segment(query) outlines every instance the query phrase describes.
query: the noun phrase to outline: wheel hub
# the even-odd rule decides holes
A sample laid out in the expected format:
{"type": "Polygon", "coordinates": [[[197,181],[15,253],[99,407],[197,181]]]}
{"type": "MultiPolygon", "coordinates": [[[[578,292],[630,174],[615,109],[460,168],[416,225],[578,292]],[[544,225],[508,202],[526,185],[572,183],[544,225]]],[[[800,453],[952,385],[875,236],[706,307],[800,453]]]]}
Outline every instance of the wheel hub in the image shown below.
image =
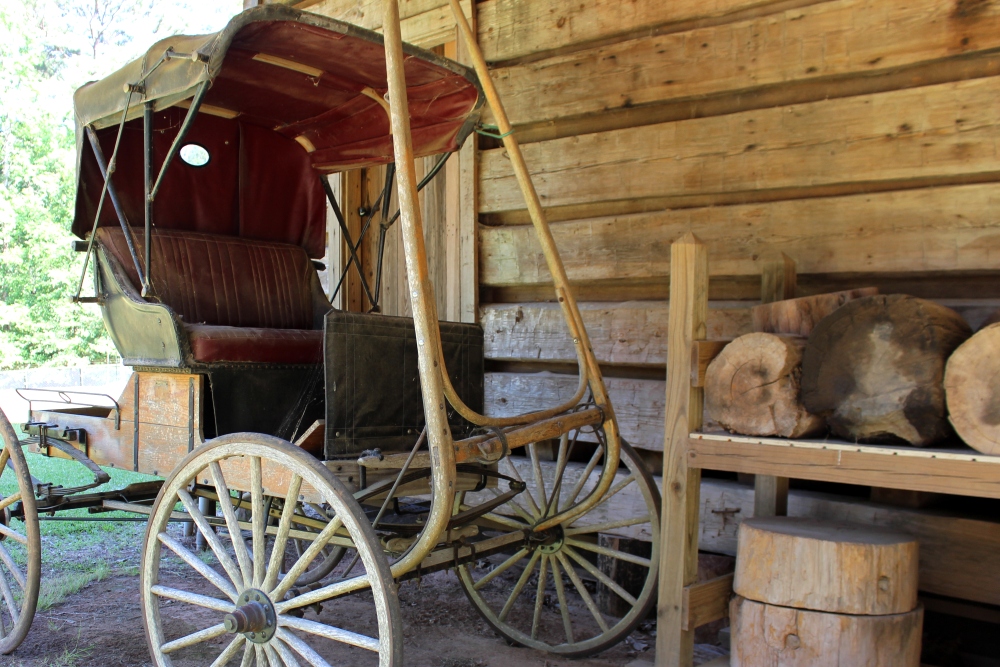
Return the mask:
{"type": "Polygon", "coordinates": [[[545,554],[553,554],[561,550],[564,540],[564,535],[562,526],[557,526],[538,535],[540,542],[537,547],[539,551],[545,554]]]}
{"type": "Polygon", "coordinates": [[[247,589],[237,600],[238,607],[224,617],[224,626],[229,633],[236,634],[242,634],[250,641],[257,644],[267,643],[274,635],[277,629],[275,608],[266,594],[259,590],[253,589],[247,589]]]}

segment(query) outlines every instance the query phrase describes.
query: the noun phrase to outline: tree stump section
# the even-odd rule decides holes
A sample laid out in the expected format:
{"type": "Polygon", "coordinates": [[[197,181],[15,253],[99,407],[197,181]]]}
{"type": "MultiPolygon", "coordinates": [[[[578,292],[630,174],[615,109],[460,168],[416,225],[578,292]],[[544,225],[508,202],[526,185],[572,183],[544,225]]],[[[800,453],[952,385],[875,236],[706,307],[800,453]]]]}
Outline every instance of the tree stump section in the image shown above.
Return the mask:
{"type": "Polygon", "coordinates": [[[755,332],[786,334],[808,337],[817,324],[823,319],[848,302],[859,298],[878,294],[878,288],[869,287],[778,301],[755,306],[751,310],[752,327],[755,332]]]}
{"type": "Polygon", "coordinates": [[[731,667],[754,667],[778,665],[785,667],[919,667],[920,661],[923,609],[919,608],[907,613],[877,616],[865,616],[809,611],[766,604],[736,596],[730,604],[732,654],[731,667]]]}
{"type": "Polygon", "coordinates": [[[823,429],[823,419],[809,413],[799,401],[800,380],[803,340],[764,333],[752,333],[740,337],[729,343],[707,368],[705,379],[705,394],[707,417],[729,430],[744,435],[799,437],[815,433],[823,429]]]}
{"type": "Polygon", "coordinates": [[[983,453],[1000,455],[1000,360],[1000,322],[983,328],[957,349],[947,362],[944,383],[950,422],[960,437],[970,446],[983,453]]]}
{"type": "Polygon", "coordinates": [[[810,336],[803,355],[801,400],[808,411],[825,417],[834,434],[851,441],[893,442],[900,440],[919,446],[931,445],[949,436],[952,432],[947,420],[943,381],[945,364],[950,354],[972,334],[968,325],[955,311],[932,302],[904,295],[864,297],[847,303],[818,324],[810,336]]]}
{"type": "Polygon", "coordinates": [[[803,518],[769,517],[747,519],[740,525],[734,591],[745,598],[773,605],[848,614],[883,615],[910,612],[917,606],[918,564],[918,543],[912,536],[844,523],[822,522],[803,518]]]}

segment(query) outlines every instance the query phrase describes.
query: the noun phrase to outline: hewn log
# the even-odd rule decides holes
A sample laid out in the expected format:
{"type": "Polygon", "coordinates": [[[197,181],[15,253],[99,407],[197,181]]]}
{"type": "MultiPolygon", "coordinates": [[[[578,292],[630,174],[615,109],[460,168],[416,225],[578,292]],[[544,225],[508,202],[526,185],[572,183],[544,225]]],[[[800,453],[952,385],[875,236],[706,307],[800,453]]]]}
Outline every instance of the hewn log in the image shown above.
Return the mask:
{"type": "Polygon", "coordinates": [[[737,596],[731,601],[730,613],[732,640],[731,667],[759,667],[763,665],[780,665],[784,667],[841,667],[860,665],[883,667],[919,667],[923,608],[902,614],[875,616],[850,615],[808,611],[764,604],[737,596]]]}
{"type": "Polygon", "coordinates": [[[956,349],[947,362],[944,381],[949,419],[959,436],[970,446],[984,453],[1000,455],[1000,360],[1000,322],[983,328],[956,349]]]}
{"type": "Polygon", "coordinates": [[[773,605],[839,613],[877,615],[905,613],[913,610],[917,604],[918,572],[918,542],[910,535],[844,523],[785,517],[766,517],[745,520],[740,527],[734,591],[745,598],[773,605]]]}
{"type": "Polygon", "coordinates": [[[798,398],[800,381],[803,340],[766,333],[751,333],[740,337],[729,343],[709,365],[705,377],[706,406],[707,416],[729,430],[746,435],[800,437],[818,432],[825,426],[823,420],[805,410],[798,398]]]}
{"type": "Polygon", "coordinates": [[[878,294],[878,288],[869,287],[784,300],[759,305],[751,309],[752,324],[754,331],[782,334],[790,334],[807,337],[821,320],[846,303],[861,297],[878,294]]]}
{"type": "Polygon", "coordinates": [[[946,418],[943,378],[946,359],[972,333],[968,325],[955,311],[932,302],[903,295],[865,297],[848,303],[819,323],[810,336],[803,356],[801,397],[806,410],[825,417],[834,433],[843,438],[858,441],[903,441],[926,447],[945,438],[952,432],[946,418]]]}

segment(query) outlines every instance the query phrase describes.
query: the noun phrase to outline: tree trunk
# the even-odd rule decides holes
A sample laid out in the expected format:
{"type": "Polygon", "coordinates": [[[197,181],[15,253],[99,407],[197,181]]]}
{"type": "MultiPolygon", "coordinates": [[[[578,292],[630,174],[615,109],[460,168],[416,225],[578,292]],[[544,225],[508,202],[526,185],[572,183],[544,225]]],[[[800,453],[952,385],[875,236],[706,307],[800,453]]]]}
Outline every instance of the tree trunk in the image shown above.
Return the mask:
{"type": "Polygon", "coordinates": [[[848,302],[866,296],[877,295],[878,289],[874,287],[870,287],[772,302],[753,307],[751,313],[753,330],[759,332],[790,334],[807,337],[821,320],[848,302]]]}
{"type": "Polygon", "coordinates": [[[806,410],[824,416],[834,434],[852,441],[903,441],[924,447],[938,442],[952,434],[946,418],[943,378],[946,359],[972,333],[968,325],[955,311],[932,302],[904,295],[864,297],[846,304],[819,323],[810,336],[803,355],[801,397],[806,410]]]}
{"type": "Polygon", "coordinates": [[[787,667],[919,667],[923,613],[922,607],[908,613],[876,616],[850,615],[802,610],[765,604],[736,596],[730,605],[732,651],[730,664],[734,667],[782,666],[787,667]]]}
{"type": "Polygon", "coordinates": [[[814,433],[823,428],[823,420],[805,411],[798,399],[801,368],[803,339],[786,337],[765,333],[752,333],[739,337],[725,347],[709,365],[705,380],[706,407],[708,418],[717,422],[728,430],[745,435],[799,437],[814,433]]]}
{"type": "Polygon", "coordinates": [[[768,517],[747,519],[740,526],[734,590],[738,595],[760,602],[787,607],[848,614],[883,615],[909,612],[916,608],[918,581],[918,543],[913,537],[900,533],[839,522],[824,522],[806,518],[768,517]]]}
{"type": "Polygon", "coordinates": [[[950,421],[961,438],[970,446],[983,453],[1000,455],[1000,360],[1000,322],[983,328],[958,348],[949,359],[946,368],[944,384],[950,421]]]}

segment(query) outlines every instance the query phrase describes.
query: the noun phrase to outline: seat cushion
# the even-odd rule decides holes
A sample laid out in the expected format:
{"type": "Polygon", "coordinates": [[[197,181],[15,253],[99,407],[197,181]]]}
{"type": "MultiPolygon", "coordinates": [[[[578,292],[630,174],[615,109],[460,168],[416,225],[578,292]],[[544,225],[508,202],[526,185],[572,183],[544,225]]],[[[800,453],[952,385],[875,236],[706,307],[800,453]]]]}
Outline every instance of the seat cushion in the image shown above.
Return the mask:
{"type": "MultiPolygon", "coordinates": [[[[315,271],[304,249],[294,245],[183,231],[155,230],[152,236],[151,260],[154,295],[158,300],[172,308],[186,324],[203,324],[220,326],[277,329],[310,329],[314,328],[313,287],[315,271]]],[[[97,232],[100,245],[117,260],[138,289],[140,282],[121,227],[100,227],[97,232]]],[[[142,255],[142,229],[135,229],[136,252],[142,255]]]]}
{"type": "Polygon", "coordinates": [[[323,330],[279,329],[202,325],[186,325],[193,359],[201,363],[224,362],[248,362],[282,364],[317,364],[323,361],[323,330]]]}

